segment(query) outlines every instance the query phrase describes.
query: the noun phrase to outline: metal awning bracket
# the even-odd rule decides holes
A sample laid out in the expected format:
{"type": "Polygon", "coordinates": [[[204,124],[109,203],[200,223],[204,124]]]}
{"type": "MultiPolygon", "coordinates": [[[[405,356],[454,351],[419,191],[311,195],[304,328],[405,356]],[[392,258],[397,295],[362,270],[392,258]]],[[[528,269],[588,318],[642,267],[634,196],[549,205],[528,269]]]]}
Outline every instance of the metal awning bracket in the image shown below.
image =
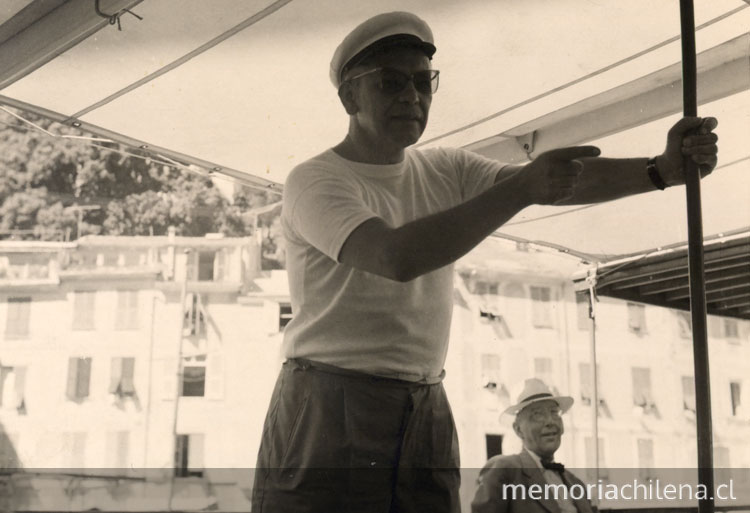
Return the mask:
{"type": "Polygon", "coordinates": [[[531,154],[534,150],[534,146],[536,138],[536,130],[516,137],[515,138],[516,141],[524,152],[525,152],[529,159],[531,159],[531,154]]]}

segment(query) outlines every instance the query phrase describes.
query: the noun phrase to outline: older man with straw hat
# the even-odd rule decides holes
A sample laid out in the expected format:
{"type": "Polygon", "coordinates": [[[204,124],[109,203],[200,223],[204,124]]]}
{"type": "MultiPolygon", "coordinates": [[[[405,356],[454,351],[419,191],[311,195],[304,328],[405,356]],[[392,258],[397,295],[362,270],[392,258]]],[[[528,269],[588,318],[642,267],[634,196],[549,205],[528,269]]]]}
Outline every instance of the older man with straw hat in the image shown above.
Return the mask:
{"type": "Polygon", "coordinates": [[[505,410],[504,414],[516,415],[512,427],[523,443],[523,449],[519,454],[495,456],[489,460],[480,473],[479,486],[472,503],[472,513],[592,513],[591,505],[583,496],[586,490],[584,484],[561,464],[554,461],[554,454],[560,446],[564,427],[562,414],[569,410],[574,401],[572,397],[556,395],[543,381],[534,378],[527,379],[516,403],[505,410]]]}

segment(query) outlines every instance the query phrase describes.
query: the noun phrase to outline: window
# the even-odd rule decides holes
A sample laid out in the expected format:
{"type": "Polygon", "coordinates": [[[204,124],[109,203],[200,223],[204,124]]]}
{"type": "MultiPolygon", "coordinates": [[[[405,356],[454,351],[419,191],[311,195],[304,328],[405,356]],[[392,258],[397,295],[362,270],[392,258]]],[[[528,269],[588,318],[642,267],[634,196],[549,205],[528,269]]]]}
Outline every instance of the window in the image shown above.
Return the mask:
{"type": "Polygon", "coordinates": [[[696,409],[695,382],[693,376],[684,376],[681,378],[682,384],[683,410],[691,412],[695,415],[696,409]]]}
{"type": "Polygon", "coordinates": [[[654,457],[654,451],[653,440],[649,439],[637,439],[637,448],[639,472],[639,477],[641,481],[647,481],[653,477],[654,457]]]}
{"type": "Polygon", "coordinates": [[[488,459],[494,456],[502,454],[502,447],[503,435],[495,434],[485,434],[486,446],[486,458],[488,459]]]}
{"type": "Polygon", "coordinates": [[[207,354],[197,354],[185,356],[178,362],[176,358],[167,358],[162,361],[162,400],[174,400],[176,395],[182,397],[204,397],[210,400],[219,400],[223,399],[225,387],[223,358],[217,351],[207,354]]]}
{"type": "Polygon", "coordinates": [[[481,354],[480,359],[481,375],[482,385],[484,388],[497,389],[501,384],[501,378],[500,359],[499,355],[493,354],[481,354]]]}
{"type": "Polygon", "coordinates": [[[0,469],[15,469],[20,467],[21,463],[18,457],[17,446],[18,448],[18,436],[16,435],[6,433],[0,430],[0,469]]]}
{"type": "Polygon", "coordinates": [[[67,386],[66,391],[66,396],[71,400],[80,400],[89,396],[89,391],[92,359],[89,357],[69,357],[67,386]]]}
{"type": "Polygon", "coordinates": [[[637,334],[642,334],[646,332],[646,328],[645,309],[644,305],[633,303],[627,303],[628,321],[628,326],[630,331],[637,334]]]}
{"type": "Polygon", "coordinates": [[[3,409],[14,409],[21,414],[26,414],[25,393],[25,386],[26,368],[21,366],[16,366],[12,367],[8,366],[0,367],[0,407],[3,409]]]}
{"type": "Polygon", "coordinates": [[[585,437],[584,443],[587,471],[588,477],[593,480],[596,475],[596,470],[598,467],[599,473],[599,478],[603,480],[608,479],[609,475],[608,469],[606,467],[604,444],[603,439],[598,438],[598,463],[595,457],[594,442],[593,437],[585,437]]]}
{"type": "Polygon", "coordinates": [[[115,326],[116,330],[131,330],[138,329],[139,322],[138,299],[138,290],[117,291],[117,306],[115,326]]]}
{"type": "Polygon", "coordinates": [[[737,417],[741,416],[741,383],[733,381],[734,382],[730,382],[730,392],[731,404],[732,416],[737,417]]]}
{"type": "Polygon", "coordinates": [[[202,397],[205,395],[206,377],[206,355],[196,355],[192,356],[183,357],[181,377],[181,396],[188,397],[202,397]]]}
{"type": "Polygon", "coordinates": [[[175,459],[175,477],[202,477],[204,468],[203,456],[204,444],[204,434],[181,434],[176,436],[175,459]]]}
{"type": "Polygon", "coordinates": [[[293,317],[292,308],[290,303],[279,303],[279,331],[283,331],[287,324],[291,321],[293,317]]]}
{"type": "Polygon", "coordinates": [[[65,456],[65,462],[63,465],[70,471],[76,471],[80,472],[85,466],[85,459],[87,434],[84,432],[65,432],[63,435],[63,448],[62,452],[65,456]]]}
{"type": "Polygon", "coordinates": [[[589,291],[577,291],[576,296],[577,326],[579,330],[590,330],[590,308],[589,291]]]}
{"type": "Polygon", "coordinates": [[[111,376],[109,389],[109,393],[120,397],[131,396],[135,395],[134,378],[134,372],[135,358],[131,357],[114,357],[111,361],[111,376]]]}
{"type": "Polygon", "coordinates": [[[116,474],[122,474],[130,465],[129,450],[130,452],[130,433],[127,431],[109,431],[106,437],[106,449],[107,467],[122,470],[116,474]]]}
{"type": "Polygon", "coordinates": [[[511,298],[522,299],[526,297],[526,293],[524,287],[520,284],[515,282],[511,282],[504,286],[504,297],[511,298]]]}
{"type": "Polygon", "coordinates": [[[29,334],[29,326],[31,299],[30,297],[10,297],[7,301],[7,313],[5,333],[6,339],[20,339],[27,338],[29,334]]]}
{"type": "Polygon", "coordinates": [[[554,388],[555,382],[553,372],[552,358],[543,357],[534,359],[534,377],[535,377],[541,380],[551,388],[554,388]]]}
{"type": "Polygon", "coordinates": [[[709,335],[714,338],[724,338],[724,326],[722,318],[713,316],[709,316],[707,320],[708,328],[709,335]]]}
{"type": "Polygon", "coordinates": [[[192,293],[188,295],[186,302],[187,304],[184,315],[183,336],[189,336],[206,337],[207,333],[206,312],[205,313],[204,299],[200,294],[192,293]]]}
{"type": "Polygon", "coordinates": [[[714,468],[719,469],[730,468],[730,455],[728,447],[718,446],[714,446],[714,468]]]}
{"type": "Polygon", "coordinates": [[[633,401],[634,405],[643,408],[644,413],[649,413],[658,414],[652,395],[650,373],[650,369],[646,368],[634,367],[632,370],[633,392],[633,401]]]}
{"type": "Polygon", "coordinates": [[[537,287],[531,286],[530,290],[532,302],[532,321],[534,326],[538,328],[549,328],[553,327],[552,320],[552,314],[551,291],[549,287],[537,287]]]}
{"type": "MultiPolygon", "coordinates": [[[[591,367],[589,363],[585,362],[579,362],[580,389],[581,391],[580,395],[582,404],[590,406],[592,404],[593,392],[591,386],[591,367]]],[[[597,377],[598,411],[599,416],[611,417],[611,413],[608,407],[601,384],[601,372],[600,367],[597,363],[597,377]]]]}
{"type": "Polygon", "coordinates": [[[479,295],[499,295],[499,284],[496,282],[489,282],[480,280],[469,282],[469,291],[474,294],[479,295]]]}
{"type": "Polygon", "coordinates": [[[480,310],[480,319],[482,322],[489,323],[497,335],[497,338],[503,340],[512,338],[512,334],[506,321],[502,315],[493,313],[494,312],[480,310]]]}
{"type": "Polygon", "coordinates": [[[723,325],[725,337],[729,339],[739,339],[739,333],[738,324],[735,319],[723,319],[723,325]]]}
{"type": "Polygon", "coordinates": [[[197,265],[198,281],[222,281],[225,273],[226,259],[226,255],[224,250],[216,251],[199,251],[197,254],[197,262],[193,259],[194,265],[197,265]]]}
{"type": "Polygon", "coordinates": [[[689,339],[692,338],[692,325],[691,312],[681,311],[676,311],[678,323],[679,334],[681,338],[689,339]]]}
{"type": "Polygon", "coordinates": [[[731,339],[732,342],[738,342],[734,339],[739,339],[740,335],[737,319],[729,319],[721,317],[710,316],[708,319],[708,333],[714,338],[726,338],[731,339]]]}
{"type": "Polygon", "coordinates": [[[96,291],[76,291],[74,294],[73,328],[73,330],[91,330],[95,329],[95,305],[96,291]]]}

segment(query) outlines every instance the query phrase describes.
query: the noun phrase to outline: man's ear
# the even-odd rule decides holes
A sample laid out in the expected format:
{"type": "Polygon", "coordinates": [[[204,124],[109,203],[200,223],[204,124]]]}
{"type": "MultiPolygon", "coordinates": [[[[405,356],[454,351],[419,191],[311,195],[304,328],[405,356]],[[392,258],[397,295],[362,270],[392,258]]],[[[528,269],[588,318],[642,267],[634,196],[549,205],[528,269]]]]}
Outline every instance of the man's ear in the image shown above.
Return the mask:
{"type": "Polygon", "coordinates": [[[513,422],[512,426],[515,432],[519,438],[523,438],[522,435],[519,424],[517,419],[513,422]]]}
{"type": "Polygon", "coordinates": [[[342,104],[345,108],[347,114],[352,115],[356,114],[359,111],[351,82],[345,82],[340,86],[338,91],[338,95],[342,104]]]}

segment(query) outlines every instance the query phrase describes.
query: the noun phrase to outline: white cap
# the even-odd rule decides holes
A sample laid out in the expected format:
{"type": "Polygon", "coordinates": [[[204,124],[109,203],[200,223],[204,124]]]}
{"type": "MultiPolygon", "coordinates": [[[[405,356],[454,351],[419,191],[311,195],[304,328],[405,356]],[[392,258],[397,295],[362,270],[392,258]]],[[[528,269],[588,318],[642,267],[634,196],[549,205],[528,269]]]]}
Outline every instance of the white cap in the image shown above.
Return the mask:
{"type": "Polygon", "coordinates": [[[334,53],[330,66],[330,78],[334,86],[338,89],[341,84],[341,76],[346,65],[354,59],[359,60],[375,48],[394,45],[413,45],[423,50],[429,59],[436,52],[432,32],[427,23],[414,14],[406,12],[389,12],[372,17],[360,24],[345,37],[334,53]]]}

